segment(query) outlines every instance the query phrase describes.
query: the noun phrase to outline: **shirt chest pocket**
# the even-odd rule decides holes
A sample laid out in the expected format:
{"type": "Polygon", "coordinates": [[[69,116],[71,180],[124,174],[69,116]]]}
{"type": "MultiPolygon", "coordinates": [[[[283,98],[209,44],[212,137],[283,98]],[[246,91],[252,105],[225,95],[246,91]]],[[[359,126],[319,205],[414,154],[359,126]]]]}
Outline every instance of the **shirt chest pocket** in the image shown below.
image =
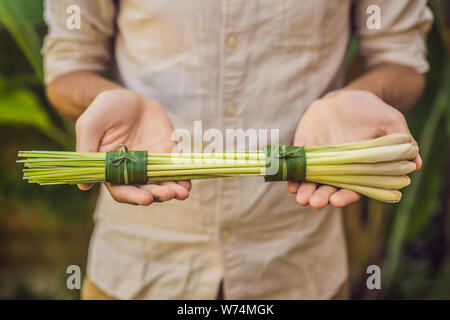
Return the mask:
{"type": "Polygon", "coordinates": [[[276,36],[275,40],[278,47],[285,48],[290,48],[294,49],[300,47],[310,49],[319,48],[323,35],[322,28],[324,21],[327,6],[324,0],[277,0],[275,9],[276,15],[276,36]]]}

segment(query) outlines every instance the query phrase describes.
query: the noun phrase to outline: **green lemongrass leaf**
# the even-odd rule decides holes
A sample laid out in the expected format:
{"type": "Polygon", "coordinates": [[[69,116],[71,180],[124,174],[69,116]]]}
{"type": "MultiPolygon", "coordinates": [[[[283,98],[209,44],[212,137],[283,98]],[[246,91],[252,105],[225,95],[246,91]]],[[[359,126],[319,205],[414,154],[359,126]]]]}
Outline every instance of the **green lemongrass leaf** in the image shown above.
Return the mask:
{"type": "Polygon", "coordinates": [[[183,175],[200,174],[202,175],[207,174],[230,174],[247,173],[251,173],[265,175],[265,168],[257,167],[250,167],[248,168],[220,168],[204,169],[180,170],[148,171],[147,174],[148,177],[167,176],[183,175]]]}
{"type": "Polygon", "coordinates": [[[240,160],[257,160],[264,159],[265,155],[262,151],[258,152],[244,153],[243,152],[209,153],[161,153],[149,154],[149,159],[158,158],[156,159],[165,158],[170,158],[176,160],[203,159],[207,160],[216,159],[221,160],[219,159],[240,160]]]}
{"type": "Polygon", "coordinates": [[[177,177],[171,176],[151,177],[150,176],[148,181],[149,183],[153,182],[174,181],[195,180],[211,179],[216,178],[221,178],[230,177],[226,175],[196,175],[194,176],[175,176],[177,177]]]}
{"type": "MultiPolygon", "coordinates": [[[[151,157],[149,156],[147,160],[147,165],[158,165],[162,164],[167,165],[192,165],[205,164],[230,165],[242,163],[246,163],[248,161],[255,161],[253,160],[245,160],[239,159],[241,160],[227,159],[216,159],[212,158],[208,159],[196,158],[178,158],[166,157],[168,158],[162,157],[151,157]]],[[[266,161],[258,161],[256,162],[252,162],[258,165],[264,165],[266,161]]]]}
{"type": "Polygon", "coordinates": [[[104,152],[82,152],[60,151],[42,151],[38,150],[36,151],[19,151],[18,157],[40,158],[38,157],[47,158],[50,156],[53,158],[70,158],[84,160],[82,159],[87,159],[91,160],[93,159],[98,160],[105,159],[106,153],[104,152]]]}
{"type": "Polygon", "coordinates": [[[262,176],[258,173],[254,174],[221,174],[201,175],[197,175],[175,176],[165,176],[153,177],[149,177],[149,182],[173,181],[191,180],[208,179],[219,178],[240,177],[255,177],[262,176]]]}
{"type": "Polygon", "coordinates": [[[222,168],[239,168],[244,167],[242,168],[249,167],[265,167],[265,163],[263,161],[262,163],[258,162],[249,161],[247,162],[239,162],[229,164],[221,163],[214,163],[208,164],[204,163],[194,164],[185,164],[153,165],[147,165],[147,170],[150,171],[173,170],[190,169],[199,169],[222,168]]]}

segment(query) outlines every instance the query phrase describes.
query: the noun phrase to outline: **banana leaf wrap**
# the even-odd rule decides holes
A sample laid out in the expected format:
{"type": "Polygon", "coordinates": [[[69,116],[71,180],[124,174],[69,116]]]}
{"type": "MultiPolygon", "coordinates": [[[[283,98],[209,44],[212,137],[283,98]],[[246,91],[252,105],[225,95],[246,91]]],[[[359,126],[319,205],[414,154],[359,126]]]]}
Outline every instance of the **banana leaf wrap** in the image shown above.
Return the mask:
{"type": "Polygon", "coordinates": [[[266,174],[264,178],[266,182],[275,181],[301,181],[305,179],[306,173],[306,161],[305,146],[284,146],[286,145],[272,146],[265,146],[266,164],[266,174]]]}
{"type": "Polygon", "coordinates": [[[145,184],[147,180],[147,159],[148,151],[129,151],[125,145],[123,150],[115,150],[106,153],[105,162],[105,172],[106,182],[113,184],[145,184]]]}

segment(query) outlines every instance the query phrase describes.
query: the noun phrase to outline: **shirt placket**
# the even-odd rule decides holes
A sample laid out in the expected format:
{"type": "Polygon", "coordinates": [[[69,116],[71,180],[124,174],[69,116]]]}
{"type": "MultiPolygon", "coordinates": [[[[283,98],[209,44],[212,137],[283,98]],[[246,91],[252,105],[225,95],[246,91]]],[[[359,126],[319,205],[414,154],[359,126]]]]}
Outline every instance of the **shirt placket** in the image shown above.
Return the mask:
{"type": "MultiPolygon", "coordinates": [[[[245,75],[243,65],[245,62],[245,54],[241,51],[244,49],[243,42],[242,26],[239,25],[239,13],[246,1],[223,0],[222,3],[222,25],[221,80],[220,84],[221,86],[220,113],[222,120],[222,129],[225,137],[226,129],[233,129],[238,128],[243,125],[242,118],[242,111],[239,105],[242,87],[242,82],[245,75]]],[[[236,290],[239,278],[239,269],[240,263],[237,248],[238,217],[239,213],[238,207],[239,199],[239,181],[235,178],[228,178],[219,180],[220,207],[220,211],[218,219],[218,233],[224,268],[224,288],[226,293],[229,286],[236,290]]],[[[223,145],[226,146],[226,140],[223,145]]]]}

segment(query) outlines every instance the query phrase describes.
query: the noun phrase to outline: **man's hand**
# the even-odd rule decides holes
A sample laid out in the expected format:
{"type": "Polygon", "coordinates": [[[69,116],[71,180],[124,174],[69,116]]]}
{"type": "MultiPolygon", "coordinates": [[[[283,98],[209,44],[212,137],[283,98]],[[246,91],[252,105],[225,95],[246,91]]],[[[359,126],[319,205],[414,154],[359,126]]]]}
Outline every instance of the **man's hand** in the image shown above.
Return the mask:
{"type": "MultiPolygon", "coordinates": [[[[294,145],[301,146],[305,144],[309,146],[335,144],[371,139],[391,133],[410,133],[404,116],[397,110],[385,103],[372,92],[360,90],[344,90],[330,92],[323,98],[314,102],[305,113],[301,119],[296,130],[294,141],[294,145]]],[[[324,185],[320,186],[310,182],[288,182],[288,188],[290,192],[296,194],[296,201],[302,205],[310,205],[314,208],[323,208],[329,203],[336,207],[344,207],[356,201],[361,197],[353,191],[333,187],[324,185]]],[[[414,159],[418,170],[423,165],[419,155],[414,159]]]]}
{"type": "MultiPolygon", "coordinates": [[[[162,107],[157,103],[129,90],[123,89],[105,90],[97,96],[86,110],[78,119],[76,123],[77,145],[77,152],[103,152],[118,149],[120,144],[124,144],[131,150],[146,150],[150,152],[171,152],[175,144],[170,138],[174,128],[162,107]]],[[[112,186],[107,183],[107,187],[114,199],[120,202],[141,205],[148,205],[155,201],[164,201],[176,198],[182,200],[187,199],[191,185],[189,181],[181,181],[179,182],[164,182],[156,184],[148,184],[140,186],[112,186]]],[[[78,187],[83,190],[89,189],[91,185],[82,184],[78,187]]]]}

